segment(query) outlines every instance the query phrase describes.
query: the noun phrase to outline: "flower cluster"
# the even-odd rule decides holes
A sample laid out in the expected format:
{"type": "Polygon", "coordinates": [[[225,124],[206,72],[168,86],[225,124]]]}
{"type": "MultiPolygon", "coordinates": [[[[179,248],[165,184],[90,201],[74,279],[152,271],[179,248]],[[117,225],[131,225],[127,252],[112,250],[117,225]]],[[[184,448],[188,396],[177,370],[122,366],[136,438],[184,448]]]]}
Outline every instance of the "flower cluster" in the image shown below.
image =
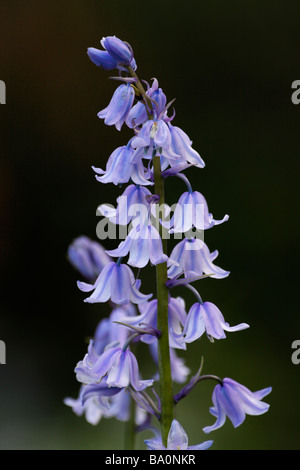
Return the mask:
{"type": "Polygon", "coordinates": [[[88,48],[88,55],[92,62],[106,70],[118,69],[119,75],[115,79],[121,82],[114,92],[111,101],[97,116],[107,125],[114,126],[119,132],[124,124],[134,132],[129,142],[113,151],[109,157],[105,169],[93,167],[97,181],[126,187],[118,198],[116,209],[103,204],[99,207],[100,211],[112,224],[130,226],[127,236],[115,249],[107,251],[100,244],[85,237],[79,237],[70,245],[68,253],[70,262],[80,273],[84,280],[78,281],[78,288],[89,295],[83,300],[88,303],[110,303],[111,315],[100,320],[85,356],[75,367],[76,379],[81,384],[78,399],[66,398],[65,402],[78,415],[85,414],[88,423],[97,424],[102,417],[113,417],[122,421],[129,421],[132,400],[135,405],[136,430],[151,428],[151,419],[157,419],[161,426],[161,432],[157,431],[155,439],[144,441],[149,449],[205,449],[211,446],[212,440],[188,447],[188,436],[174,416],[175,407],[201,381],[209,379],[217,382],[212,395],[213,406],[210,410],[217,422],[202,429],[206,434],[221,427],[228,416],[235,428],[243,422],[246,414],[259,415],[266,412],[270,406],[261,399],[270,392],[271,387],[254,392],[230,378],[222,379],[213,375],[201,375],[201,369],[189,380],[190,370],[177,352],[186,350],[189,344],[200,339],[205,334],[212,340],[226,338],[225,332],[235,332],[250,327],[245,322],[231,327],[217,306],[209,301],[203,301],[198,291],[192,284],[203,278],[224,279],[230,272],[214,264],[218,251],[212,252],[203,240],[204,232],[228,220],[228,214],[217,221],[209,210],[207,201],[200,192],[193,189],[184,171],[191,167],[204,168],[204,161],[194,148],[188,135],[173,123],[175,112],[170,113],[171,104],[156,79],[144,86],[136,74],[136,63],[131,45],[112,35],[101,39],[102,49],[88,48]],[[186,188],[172,211],[164,199],[164,184],[175,179],[186,188]],[[139,270],[148,265],[156,268],[157,294],[143,292],[139,270]],[[151,378],[143,379],[138,353],[142,344],[149,349],[156,371],[151,378]],[[196,300],[188,309],[183,298],[172,296],[172,289],[177,285],[186,286],[195,294],[196,300]],[[180,234],[182,238],[168,255],[165,235],[180,234]],[[177,395],[173,395],[172,383],[185,384],[177,395]],[[155,390],[156,382],[160,385],[160,394],[155,390]]]}

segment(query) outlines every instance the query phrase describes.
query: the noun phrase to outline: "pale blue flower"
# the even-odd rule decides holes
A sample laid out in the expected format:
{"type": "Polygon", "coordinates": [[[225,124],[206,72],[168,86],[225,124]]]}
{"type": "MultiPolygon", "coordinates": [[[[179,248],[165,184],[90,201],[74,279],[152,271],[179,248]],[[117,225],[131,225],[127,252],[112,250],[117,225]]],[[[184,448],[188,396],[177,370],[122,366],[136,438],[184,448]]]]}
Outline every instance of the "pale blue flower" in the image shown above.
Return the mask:
{"type": "Polygon", "coordinates": [[[213,441],[206,441],[198,445],[188,446],[188,437],[186,433],[183,428],[178,421],[174,419],[172,422],[167,441],[167,448],[162,443],[162,439],[152,440],[146,440],[144,441],[147,446],[150,450],[205,450],[209,448],[213,443],[213,441]]]}
{"type": "Polygon", "coordinates": [[[107,302],[110,298],[115,304],[120,305],[132,302],[137,304],[144,302],[152,297],[152,294],[146,295],[140,293],[137,287],[133,272],[131,270],[126,264],[112,262],[105,266],[94,284],[86,284],[88,283],[78,281],[77,286],[84,292],[93,292],[91,296],[85,299],[85,302],[92,303],[101,302],[99,303],[107,302]]]}
{"type": "Polygon", "coordinates": [[[205,331],[211,337],[217,339],[226,338],[225,331],[234,332],[249,328],[249,324],[242,323],[232,327],[226,322],[221,312],[216,305],[210,302],[198,303],[193,304],[188,313],[184,329],[182,334],[186,343],[190,343],[200,338],[205,331]]]}
{"type": "Polygon", "coordinates": [[[107,254],[112,257],[125,257],[129,252],[128,264],[133,267],[142,268],[146,266],[149,262],[153,265],[156,265],[168,261],[168,257],[164,254],[161,237],[155,227],[149,222],[144,221],[133,227],[124,241],[120,243],[119,247],[113,250],[108,250],[107,254]]]}
{"type": "Polygon", "coordinates": [[[122,126],[125,121],[132,106],[134,99],[135,93],[133,87],[129,84],[122,84],[116,89],[110,102],[108,106],[97,114],[99,118],[104,119],[104,123],[107,125],[115,125],[116,129],[120,131],[122,126]]]}
{"type": "Polygon", "coordinates": [[[105,249],[98,243],[85,236],[80,236],[73,241],[69,247],[67,255],[69,261],[74,268],[90,282],[94,282],[102,270],[111,260],[105,251],[105,249]]]}
{"type": "MultiPolygon", "coordinates": [[[[124,388],[130,385],[136,390],[140,391],[153,384],[153,380],[140,380],[138,364],[134,355],[128,348],[124,349],[119,346],[107,348],[95,361],[94,357],[89,366],[92,362],[92,367],[85,371],[85,376],[90,376],[90,383],[99,383],[105,376],[105,383],[110,387],[124,388]],[[94,380],[96,376],[98,380],[94,380]]],[[[77,379],[81,381],[83,367],[81,364],[74,369],[77,373],[77,379]]]]}
{"type": "Polygon", "coordinates": [[[219,428],[224,425],[227,415],[235,428],[241,425],[245,419],[246,415],[260,415],[267,412],[270,405],[260,400],[270,393],[272,389],[271,387],[266,388],[256,392],[251,392],[248,388],[229,378],[224,378],[221,384],[217,384],[213,392],[212,399],[214,406],[210,408],[210,413],[217,418],[215,424],[204,428],[203,432],[208,433],[219,428]]]}
{"type": "Polygon", "coordinates": [[[175,246],[170,255],[170,259],[168,273],[169,278],[177,277],[183,273],[186,278],[201,276],[205,274],[216,279],[226,278],[229,274],[229,271],[226,271],[214,264],[213,261],[219,252],[215,251],[211,254],[206,244],[201,240],[196,238],[192,239],[185,238],[175,246]]]}
{"type": "Polygon", "coordinates": [[[186,133],[180,128],[169,123],[169,128],[171,136],[171,146],[174,153],[180,155],[181,158],[175,164],[182,164],[187,162],[194,165],[199,168],[204,168],[205,164],[199,153],[192,148],[192,142],[186,133]]]}
{"type": "Polygon", "coordinates": [[[104,183],[112,183],[116,185],[126,183],[128,183],[131,178],[135,184],[146,185],[151,185],[154,183],[148,180],[149,174],[147,177],[146,171],[141,160],[135,162],[131,162],[134,151],[131,147],[129,142],[128,144],[115,149],[108,159],[106,166],[106,170],[102,170],[101,168],[92,167],[95,172],[97,181],[104,183]]]}
{"type": "Polygon", "coordinates": [[[127,226],[137,215],[140,219],[144,214],[147,219],[150,205],[148,199],[152,194],[147,188],[139,185],[130,184],[121,195],[117,199],[117,208],[113,208],[109,205],[103,204],[98,207],[98,209],[104,216],[108,218],[111,223],[127,226]]]}
{"type": "Polygon", "coordinates": [[[164,226],[170,227],[170,233],[183,233],[195,228],[199,230],[205,230],[222,223],[228,220],[229,216],[225,215],[222,220],[214,220],[213,215],[209,212],[207,203],[203,195],[197,191],[187,191],[181,195],[175,209],[173,216],[169,222],[164,223],[164,226]]]}

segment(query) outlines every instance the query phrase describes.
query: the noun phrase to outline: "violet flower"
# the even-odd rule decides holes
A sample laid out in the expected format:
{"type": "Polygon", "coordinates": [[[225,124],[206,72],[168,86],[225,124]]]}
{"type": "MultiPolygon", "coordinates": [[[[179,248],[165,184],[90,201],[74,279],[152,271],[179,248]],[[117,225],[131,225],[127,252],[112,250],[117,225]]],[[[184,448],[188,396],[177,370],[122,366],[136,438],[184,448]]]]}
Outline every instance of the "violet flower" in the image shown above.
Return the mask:
{"type": "Polygon", "coordinates": [[[168,274],[168,278],[173,278],[183,274],[186,278],[198,276],[202,276],[204,274],[209,275],[216,279],[221,279],[226,277],[231,273],[215,265],[212,261],[214,260],[218,253],[217,250],[211,254],[206,244],[201,240],[196,238],[192,239],[185,238],[175,246],[170,255],[168,274]],[[173,265],[172,262],[176,262],[173,265]]]}
{"type": "Polygon", "coordinates": [[[186,343],[190,343],[200,338],[205,331],[211,338],[221,339],[226,337],[224,330],[231,332],[239,331],[250,327],[247,323],[242,323],[232,327],[225,321],[221,312],[217,307],[217,306],[210,302],[198,303],[193,304],[188,313],[184,329],[182,334],[186,343]]]}
{"type": "Polygon", "coordinates": [[[199,168],[204,168],[205,164],[203,160],[200,156],[199,153],[192,148],[192,142],[186,133],[180,128],[169,123],[169,128],[171,136],[171,146],[174,153],[180,155],[180,159],[175,164],[183,164],[187,162],[194,165],[199,168]]]}
{"type": "Polygon", "coordinates": [[[229,216],[226,214],[222,220],[214,220],[213,215],[209,213],[207,203],[203,195],[197,191],[187,191],[181,195],[175,209],[174,214],[169,223],[166,223],[171,228],[169,232],[172,233],[183,233],[189,231],[194,227],[200,230],[205,230],[213,227],[213,226],[221,224],[228,220],[229,216]]]}
{"type": "Polygon", "coordinates": [[[132,302],[137,304],[144,302],[152,297],[152,294],[146,295],[140,293],[136,286],[134,275],[128,265],[112,262],[105,266],[105,267],[98,277],[94,284],[90,284],[78,281],[77,285],[81,291],[86,292],[94,291],[91,296],[85,299],[84,301],[90,303],[107,302],[110,298],[115,304],[120,305],[132,302]]]}
{"type": "Polygon", "coordinates": [[[67,256],[70,263],[85,279],[91,282],[94,282],[102,270],[111,260],[102,245],[85,236],[80,236],[73,241],[68,248],[67,256]]]}
{"type": "Polygon", "coordinates": [[[117,198],[117,208],[112,208],[104,203],[97,208],[104,216],[108,217],[111,223],[127,226],[137,215],[141,221],[143,215],[148,218],[148,214],[150,205],[147,198],[153,194],[145,187],[139,185],[129,184],[126,188],[122,195],[117,198]]]}
{"type": "Polygon", "coordinates": [[[107,348],[99,357],[96,353],[93,347],[89,348],[88,355],[85,356],[84,360],[79,362],[76,367],[75,370],[78,381],[84,383],[101,383],[105,376],[105,384],[109,387],[124,388],[130,385],[136,390],[140,391],[153,384],[153,380],[140,380],[138,364],[134,355],[127,347],[123,348],[119,346],[107,348]]]}
{"type": "Polygon", "coordinates": [[[90,47],[87,52],[89,57],[94,64],[101,67],[106,70],[118,69],[123,71],[127,71],[126,66],[131,66],[135,71],[136,67],[136,64],[131,47],[128,43],[126,43],[115,36],[106,36],[100,41],[103,48],[106,49],[105,51],[90,47]]]}
{"type": "Polygon", "coordinates": [[[150,261],[153,266],[168,261],[168,256],[163,253],[162,241],[158,231],[156,229],[150,222],[146,223],[142,222],[133,227],[124,241],[120,243],[119,248],[112,250],[108,250],[107,254],[112,257],[123,257],[130,253],[128,263],[131,266],[141,268],[145,267],[150,261]]]}
{"type": "Polygon", "coordinates": [[[110,102],[108,106],[97,114],[99,118],[104,119],[104,123],[107,125],[115,125],[116,129],[120,131],[122,126],[126,119],[132,106],[134,99],[135,94],[134,90],[130,84],[122,84],[116,89],[110,102]]]}
{"type": "Polygon", "coordinates": [[[246,415],[260,415],[267,412],[270,405],[260,400],[270,393],[272,389],[271,387],[266,388],[256,392],[251,392],[248,388],[229,378],[223,378],[223,384],[217,384],[213,392],[212,399],[214,406],[210,408],[210,413],[217,418],[215,424],[204,428],[203,432],[208,433],[219,428],[224,425],[227,415],[235,428],[241,425],[245,419],[246,415]]]}
{"type": "Polygon", "coordinates": [[[188,437],[182,426],[180,424],[175,418],[172,422],[168,437],[167,443],[167,447],[164,446],[161,439],[153,440],[149,439],[144,441],[147,446],[150,450],[205,450],[209,448],[213,443],[213,441],[206,441],[198,445],[188,446],[188,437]]]}

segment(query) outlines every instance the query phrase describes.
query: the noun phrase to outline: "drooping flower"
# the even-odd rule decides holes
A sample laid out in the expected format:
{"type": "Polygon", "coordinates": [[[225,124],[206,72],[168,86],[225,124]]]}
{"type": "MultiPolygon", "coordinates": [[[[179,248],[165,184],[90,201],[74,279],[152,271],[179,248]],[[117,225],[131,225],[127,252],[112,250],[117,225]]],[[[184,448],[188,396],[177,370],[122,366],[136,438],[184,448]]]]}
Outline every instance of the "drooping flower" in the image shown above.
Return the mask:
{"type": "Polygon", "coordinates": [[[188,313],[184,329],[182,334],[186,343],[190,343],[201,337],[206,330],[207,335],[217,339],[226,338],[225,331],[233,332],[245,329],[249,327],[245,322],[232,327],[226,322],[221,312],[217,307],[217,306],[210,302],[206,302],[202,303],[198,302],[193,304],[188,313]]]}
{"type": "Polygon", "coordinates": [[[177,277],[183,273],[186,278],[197,276],[201,276],[204,274],[209,275],[216,279],[226,278],[230,273],[215,265],[213,262],[218,253],[217,251],[210,253],[210,252],[206,244],[201,240],[197,238],[189,239],[185,238],[175,246],[170,255],[170,259],[168,273],[168,277],[171,278],[177,277]],[[172,260],[176,263],[171,264],[172,260]]]}
{"type": "Polygon", "coordinates": [[[105,267],[98,277],[94,284],[86,284],[88,283],[78,281],[77,286],[84,292],[89,292],[94,291],[91,296],[83,300],[88,303],[107,302],[109,299],[117,305],[121,305],[130,302],[138,304],[144,302],[152,297],[152,294],[146,295],[140,293],[137,287],[133,272],[131,270],[126,264],[112,262],[105,266],[105,267]]]}
{"type": "Polygon", "coordinates": [[[68,248],[68,254],[67,252],[68,259],[72,266],[87,280],[91,282],[94,282],[102,270],[111,260],[102,245],[85,236],[80,236],[73,241],[68,248]]]}
{"type": "Polygon", "coordinates": [[[188,446],[188,437],[186,433],[183,428],[178,421],[174,419],[172,422],[168,437],[167,444],[166,448],[162,443],[162,439],[150,440],[149,439],[144,441],[148,448],[152,450],[205,450],[209,448],[213,443],[213,441],[206,441],[198,445],[188,446]]]}
{"type": "Polygon", "coordinates": [[[123,257],[130,253],[128,261],[129,265],[134,267],[141,268],[145,267],[150,261],[153,266],[168,261],[168,256],[164,254],[161,237],[155,227],[150,223],[143,221],[132,228],[125,240],[121,243],[117,249],[107,251],[107,255],[114,257],[123,257]]]}
{"type": "Polygon", "coordinates": [[[183,164],[187,162],[194,165],[199,168],[204,168],[205,164],[203,160],[200,156],[199,153],[192,148],[192,142],[186,133],[180,128],[169,123],[169,128],[171,136],[171,146],[174,153],[180,155],[180,159],[175,164],[183,164]]]}
{"type": "Polygon", "coordinates": [[[173,159],[178,160],[179,156],[172,151],[171,144],[171,136],[169,128],[166,122],[160,118],[155,120],[147,120],[143,125],[137,136],[133,137],[131,144],[134,149],[136,149],[131,161],[136,161],[142,157],[145,158],[152,159],[154,155],[156,155],[159,149],[159,155],[161,155],[167,159],[173,159]]]}
{"type": "Polygon", "coordinates": [[[99,118],[104,119],[104,123],[107,125],[115,125],[116,129],[120,131],[122,126],[125,121],[132,106],[134,99],[135,94],[134,90],[130,84],[122,84],[116,89],[110,102],[108,106],[97,114],[99,118]]]}
{"type": "Polygon", "coordinates": [[[146,172],[144,167],[142,161],[131,162],[132,156],[134,152],[129,142],[128,144],[115,149],[108,159],[106,166],[106,170],[102,170],[101,168],[93,167],[93,170],[97,173],[96,180],[102,183],[112,183],[116,185],[125,183],[129,183],[130,177],[135,184],[148,185],[152,185],[153,183],[147,179],[146,172]]]}
{"type": "Polygon", "coordinates": [[[248,388],[229,378],[223,378],[222,385],[219,382],[214,389],[212,397],[213,404],[214,406],[210,408],[210,413],[217,418],[215,424],[204,428],[203,432],[208,433],[219,428],[224,425],[227,416],[235,428],[241,425],[245,419],[246,415],[260,415],[268,411],[269,405],[261,400],[271,392],[272,388],[269,387],[256,392],[251,392],[248,388]]]}
{"type": "Polygon", "coordinates": [[[109,387],[124,388],[130,385],[136,390],[140,391],[153,384],[153,380],[140,380],[139,370],[137,361],[133,353],[127,348],[123,348],[119,346],[109,347],[99,356],[93,348],[93,343],[84,359],[85,360],[79,362],[76,367],[75,370],[78,381],[84,383],[101,383],[105,377],[104,383],[109,387]]]}
{"type": "Polygon", "coordinates": [[[194,227],[200,230],[205,230],[222,223],[228,220],[229,216],[226,214],[222,220],[214,220],[213,215],[209,212],[207,203],[203,195],[197,191],[187,191],[181,195],[177,204],[173,216],[168,224],[170,228],[170,233],[183,233],[190,230],[194,227]]]}
{"type": "Polygon", "coordinates": [[[130,184],[125,190],[122,195],[117,198],[117,208],[112,208],[105,204],[103,204],[97,208],[104,216],[108,217],[111,223],[127,226],[134,218],[138,217],[142,221],[143,216],[148,218],[149,206],[148,197],[151,197],[151,193],[145,186],[130,184]]]}

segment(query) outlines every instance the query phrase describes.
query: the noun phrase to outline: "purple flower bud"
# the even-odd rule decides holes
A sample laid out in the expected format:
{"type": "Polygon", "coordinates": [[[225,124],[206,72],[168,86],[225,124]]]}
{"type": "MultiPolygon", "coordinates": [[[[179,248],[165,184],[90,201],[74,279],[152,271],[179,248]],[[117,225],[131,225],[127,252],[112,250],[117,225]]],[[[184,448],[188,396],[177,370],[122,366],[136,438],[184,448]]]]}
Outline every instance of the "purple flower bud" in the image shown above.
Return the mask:
{"type": "Polygon", "coordinates": [[[135,284],[135,280],[134,275],[128,265],[111,262],[102,271],[93,285],[78,281],[77,286],[84,292],[94,291],[91,296],[85,299],[85,302],[92,303],[99,303],[107,302],[110,298],[115,304],[120,305],[132,302],[138,304],[147,300],[152,297],[152,294],[146,295],[140,293],[135,284]]]}
{"type": "Polygon", "coordinates": [[[116,89],[110,102],[108,106],[97,114],[99,118],[104,119],[104,123],[107,125],[115,125],[116,129],[120,131],[122,126],[125,121],[132,106],[134,99],[135,94],[134,90],[130,84],[122,84],[116,89]]]}
{"type": "Polygon", "coordinates": [[[80,236],[74,240],[68,249],[68,258],[72,266],[76,269],[90,282],[94,282],[102,270],[111,260],[109,256],[106,253],[103,247],[98,243],[89,239],[88,237],[84,236],[80,236]]]}
{"type": "Polygon", "coordinates": [[[133,53],[131,47],[126,43],[115,36],[108,36],[103,38],[100,42],[103,47],[117,63],[122,63],[127,65],[131,65],[131,61],[133,60],[133,53]]]}
{"type": "Polygon", "coordinates": [[[123,71],[127,71],[126,66],[131,66],[135,71],[136,67],[136,64],[131,47],[126,43],[114,36],[108,36],[100,41],[102,46],[106,49],[105,51],[97,49],[92,47],[88,48],[88,53],[89,57],[94,64],[101,67],[106,70],[111,70],[116,68],[123,71]]]}
{"type": "Polygon", "coordinates": [[[108,52],[104,51],[91,47],[87,49],[87,53],[91,61],[96,65],[101,67],[105,70],[111,70],[117,68],[118,62],[112,58],[110,54],[108,52]]]}
{"type": "Polygon", "coordinates": [[[213,441],[206,441],[200,444],[192,446],[188,446],[188,437],[186,433],[178,421],[174,419],[172,422],[170,430],[168,435],[167,446],[166,448],[162,443],[161,438],[156,440],[146,440],[144,441],[148,448],[152,450],[205,450],[209,448],[213,443],[213,441]]]}
{"type": "Polygon", "coordinates": [[[211,414],[217,418],[215,424],[204,428],[203,430],[206,434],[221,427],[226,420],[227,415],[235,428],[242,424],[245,419],[246,415],[260,415],[268,411],[269,407],[267,403],[261,401],[264,397],[270,393],[272,389],[271,387],[266,388],[256,392],[251,392],[248,388],[229,378],[223,378],[223,385],[220,384],[216,385],[212,396],[213,406],[210,410],[211,414]]]}

